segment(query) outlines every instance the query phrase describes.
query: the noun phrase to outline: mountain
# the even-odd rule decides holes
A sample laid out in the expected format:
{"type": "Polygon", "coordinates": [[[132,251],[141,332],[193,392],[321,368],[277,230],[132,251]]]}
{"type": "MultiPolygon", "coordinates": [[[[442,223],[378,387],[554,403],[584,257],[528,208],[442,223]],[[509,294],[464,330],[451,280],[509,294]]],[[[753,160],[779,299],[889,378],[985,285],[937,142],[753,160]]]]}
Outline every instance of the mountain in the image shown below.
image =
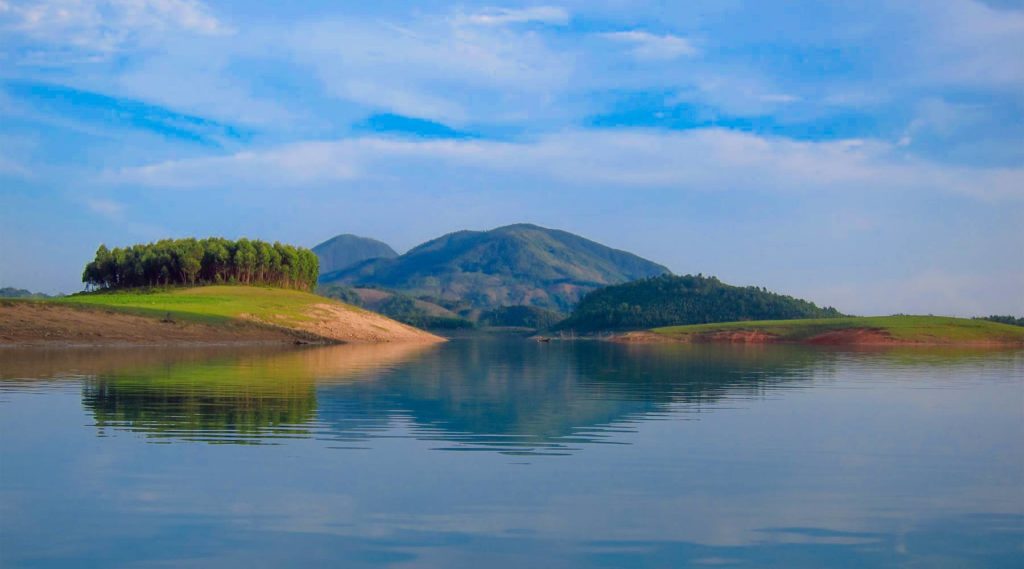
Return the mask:
{"type": "Polygon", "coordinates": [[[320,262],[320,273],[323,274],[341,270],[352,266],[368,259],[379,258],[393,258],[399,256],[389,245],[373,239],[349,234],[340,234],[312,248],[320,262]]]}
{"type": "Polygon", "coordinates": [[[50,298],[49,295],[41,293],[35,293],[28,290],[11,287],[2,287],[0,290],[0,298],[50,298]]]}
{"type": "Polygon", "coordinates": [[[723,283],[714,277],[661,275],[657,277],[604,288],[591,292],[582,299],[568,319],[555,328],[586,333],[607,330],[635,330],[667,326],[754,320],[825,318],[842,316],[835,308],[821,308],[808,301],[770,292],[760,287],[737,287],[723,283]]]}
{"type": "Polygon", "coordinates": [[[517,224],[486,231],[458,231],[423,244],[396,258],[368,260],[349,268],[321,275],[321,282],[354,285],[372,285],[400,291],[419,297],[425,296],[437,299],[439,303],[461,301],[478,308],[520,305],[533,306],[567,312],[585,293],[600,287],[667,273],[667,268],[627,252],[614,249],[570,233],[526,224],[517,224]]]}

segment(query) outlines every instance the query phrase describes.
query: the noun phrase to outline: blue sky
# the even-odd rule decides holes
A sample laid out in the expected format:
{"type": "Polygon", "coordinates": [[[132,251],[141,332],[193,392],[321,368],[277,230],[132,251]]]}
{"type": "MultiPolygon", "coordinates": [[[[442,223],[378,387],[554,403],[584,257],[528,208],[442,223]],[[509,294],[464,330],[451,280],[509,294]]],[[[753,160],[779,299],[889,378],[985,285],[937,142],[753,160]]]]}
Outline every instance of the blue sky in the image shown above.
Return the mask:
{"type": "Polygon", "coordinates": [[[621,1],[521,2],[281,2],[168,0],[34,1],[0,0],[0,284],[50,292],[78,290],[81,267],[101,241],[111,246],[184,235],[250,236],[311,246],[342,231],[376,237],[402,250],[446,232],[528,222],[565,229],[665,264],[678,273],[712,273],[731,283],[761,285],[855,313],[1024,314],[1024,7],[1023,2],[959,0],[860,2],[621,1]]]}

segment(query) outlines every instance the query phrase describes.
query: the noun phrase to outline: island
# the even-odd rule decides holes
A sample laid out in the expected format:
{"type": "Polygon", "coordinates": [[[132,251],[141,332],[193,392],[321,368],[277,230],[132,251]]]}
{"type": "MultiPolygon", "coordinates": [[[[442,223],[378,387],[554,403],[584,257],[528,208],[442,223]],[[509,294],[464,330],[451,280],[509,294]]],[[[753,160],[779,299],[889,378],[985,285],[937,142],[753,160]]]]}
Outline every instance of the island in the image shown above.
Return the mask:
{"type": "Polygon", "coordinates": [[[443,338],[367,310],[313,294],[319,272],[317,257],[307,249],[255,240],[210,238],[166,240],[111,250],[101,244],[94,259],[87,264],[82,277],[89,291],[64,297],[44,299],[7,299],[0,301],[0,345],[87,345],[110,344],[143,345],[266,343],[347,343],[442,342],[443,338]]]}

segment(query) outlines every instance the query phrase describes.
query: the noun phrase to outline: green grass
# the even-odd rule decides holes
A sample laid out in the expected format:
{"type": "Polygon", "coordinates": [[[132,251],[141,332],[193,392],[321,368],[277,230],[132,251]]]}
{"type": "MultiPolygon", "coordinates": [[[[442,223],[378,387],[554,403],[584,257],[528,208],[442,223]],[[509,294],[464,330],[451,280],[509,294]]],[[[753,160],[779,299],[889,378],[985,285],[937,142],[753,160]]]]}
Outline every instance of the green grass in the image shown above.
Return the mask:
{"type": "Polygon", "coordinates": [[[265,322],[283,326],[295,325],[312,320],[309,311],[316,304],[335,304],[357,311],[362,310],[323,297],[300,291],[266,287],[234,286],[206,286],[190,288],[173,288],[85,293],[42,302],[86,308],[106,309],[146,316],[215,324],[229,323],[243,319],[244,315],[249,315],[265,322]]]}
{"type": "Polygon", "coordinates": [[[657,334],[676,337],[717,332],[744,331],[757,331],[773,335],[784,341],[800,341],[828,332],[856,329],[872,329],[887,333],[896,340],[911,342],[940,342],[944,343],[997,341],[1002,342],[1024,342],[1024,328],[982,320],[929,316],[888,316],[884,317],[850,317],[818,319],[734,322],[657,328],[651,331],[657,334]]]}

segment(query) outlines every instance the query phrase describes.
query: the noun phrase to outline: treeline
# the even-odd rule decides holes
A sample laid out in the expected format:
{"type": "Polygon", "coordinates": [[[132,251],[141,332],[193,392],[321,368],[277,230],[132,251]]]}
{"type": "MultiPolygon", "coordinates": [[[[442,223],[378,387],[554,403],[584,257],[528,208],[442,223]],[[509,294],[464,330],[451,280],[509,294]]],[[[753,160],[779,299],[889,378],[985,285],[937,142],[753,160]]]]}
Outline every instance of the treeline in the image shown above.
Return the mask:
{"type": "Polygon", "coordinates": [[[545,330],[550,328],[563,320],[565,316],[558,312],[534,306],[517,305],[513,306],[501,307],[481,313],[478,320],[478,325],[486,327],[505,327],[528,328],[538,330],[545,330]]]}
{"type": "Polygon", "coordinates": [[[979,317],[978,319],[991,321],[999,323],[1007,324],[1024,327],[1024,317],[1019,318],[1009,315],[993,315],[985,317],[979,317]]]}
{"type": "Polygon", "coordinates": [[[841,316],[840,312],[831,307],[821,308],[808,301],[769,292],[764,288],[731,286],[711,277],[687,275],[683,276],[665,275],[595,290],[585,296],[568,319],[557,325],[556,329],[584,331],[642,329],[664,326],[738,321],[835,317],[841,316]]]}
{"type": "Polygon", "coordinates": [[[316,286],[319,266],[318,258],[310,250],[289,245],[242,238],[236,241],[214,237],[203,239],[164,239],[154,243],[133,245],[129,247],[109,249],[104,245],[99,246],[94,260],[85,265],[82,280],[90,288],[106,289],[171,285],[228,284],[265,285],[304,290],[311,290],[316,286]]]}

